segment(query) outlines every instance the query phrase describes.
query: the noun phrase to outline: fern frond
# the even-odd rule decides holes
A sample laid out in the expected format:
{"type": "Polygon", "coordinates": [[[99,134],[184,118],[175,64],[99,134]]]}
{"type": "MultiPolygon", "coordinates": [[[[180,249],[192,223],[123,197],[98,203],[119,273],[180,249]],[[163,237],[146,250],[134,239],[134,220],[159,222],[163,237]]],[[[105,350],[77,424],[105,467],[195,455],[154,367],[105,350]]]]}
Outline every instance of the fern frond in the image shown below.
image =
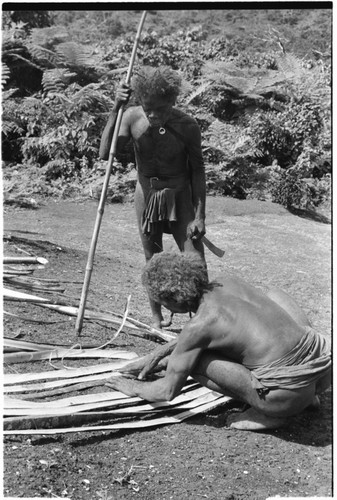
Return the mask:
{"type": "Polygon", "coordinates": [[[89,53],[87,48],[74,42],[66,42],[58,45],[56,50],[60,58],[65,65],[75,67],[80,67],[87,66],[91,64],[89,60],[89,53]]]}
{"type": "Polygon", "coordinates": [[[24,61],[27,65],[36,68],[34,69],[42,70],[42,68],[28,59],[22,56],[14,51],[8,51],[6,54],[6,56],[11,56],[12,58],[24,61]]]}
{"type": "Polygon", "coordinates": [[[60,69],[54,68],[56,69],[46,70],[43,75],[42,82],[43,89],[45,93],[58,93],[62,91],[66,88],[69,83],[71,77],[74,76],[74,73],[70,73],[67,69],[60,69]]]}
{"type": "Polygon", "coordinates": [[[30,47],[30,51],[34,59],[38,61],[45,62],[45,61],[49,63],[53,66],[57,66],[60,62],[60,58],[58,54],[44,47],[37,45],[31,44],[30,47]]]}
{"type": "Polygon", "coordinates": [[[3,90],[2,93],[2,100],[4,101],[10,98],[17,92],[18,88],[14,88],[6,91],[3,90]]]}
{"type": "Polygon", "coordinates": [[[64,168],[66,164],[66,161],[62,158],[58,159],[55,159],[47,162],[43,167],[43,173],[48,173],[64,168]]]}
{"type": "Polygon", "coordinates": [[[222,151],[224,158],[243,157],[255,154],[255,148],[251,137],[247,134],[243,134],[242,130],[239,126],[218,120],[214,120],[207,131],[207,139],[206,146],[208,145],[222,151]]]}
{"type": "Polygon", "coordinates": [[[257,77],[247,77],[247,75],[244,77],[227,75],[226,78],[226,84],[238,90],[238,91],[243,94],[253,93],[259,80],[257,77]]]}
{"type": "Polygon", "coordinates": [[[32,45],[39,46],[48,49],[52,49],[56,45],[63,43],[69,39],[69,35],[66,30],[59,26],[51,26],[53,27],[37,28],[32,29],[30,34],[29,41],[32,45]]]}
{"type": "Polygon", "coordinates": [[[10,76],[10,70],[6,63],[2,62],[1,78],[1,82],[2,88],[6,83],[10,76]]]}
{"type": "Polygon", "coordinates": [[[244,135],[239,137],[237,141],[232,147],[232,152],[236,154],[240,154],[242,156],[247,154],[251,154],[253,147],[253,143],[251,137],[247,135],[244,135]]]}
{"type": "MultiPolygon", "coordinates": [[[[203,72],[207,77],[208,80],[212,80],[218,87],[229,92],[231,96],[236,98],[240,95],[253,94],[257,94],[259,93],[258,89],[266,85],[265,79],[269,80],[273,77],[272,72],[267,72],[264,70],[243,70],[239,68],[232,62],[207,61],[203,68],[203,72]]],[[[278,82],[281,78],[280,75],[277,76],[278,82]]],[[[284,81],[284,76],[281,77],[284,81]]]]}
{"type": "Polygon", "coordinates": [[[188,105],[190,103],[197,97],[205,92],[213,83],[212,81],[205,81],[196,89],[189,95],[187,97],[184,104],[188,105]]]}
{"type": "Polygon", "coordinates": [[[23,130],[16,122],[7,120],[3,120],[2,123],[2,132],[3,132],[5,136],[7,136],[11,133],[16,133],[20,135],[23,133],[23,130]]]}
{"type": "Polygon", "coordinates": [[[85,86],[86,87],[75,89],[74,87],[75,92],[71,96],[73,104],[76,109],[81,109],[82,111],[86,111],[94,108],[99,109],[107,110],[109,105],[109,101],[99,89],[99,84],[92,83],[85,86]]]}
{"type": "Polygon", "coordinates": [[[298,57],[294,54],[288,53],[276,58],[277,65],[280,72],[284,74],[286,78],[298,78],[302,77],[305,71],[303,65],[303,61],[298,57]]]}
{"type": "Polygon", "coordinates": [[[242,78],[247,77],[247,73],[241,69],[236,66],[234,62],[216,61],[207,61],[204,65],[202,69],[202,74],[209,79],[217,83],[224,83],[227,81],[227,77],[231,76],[234,77],[240,77],[242,78]]]}

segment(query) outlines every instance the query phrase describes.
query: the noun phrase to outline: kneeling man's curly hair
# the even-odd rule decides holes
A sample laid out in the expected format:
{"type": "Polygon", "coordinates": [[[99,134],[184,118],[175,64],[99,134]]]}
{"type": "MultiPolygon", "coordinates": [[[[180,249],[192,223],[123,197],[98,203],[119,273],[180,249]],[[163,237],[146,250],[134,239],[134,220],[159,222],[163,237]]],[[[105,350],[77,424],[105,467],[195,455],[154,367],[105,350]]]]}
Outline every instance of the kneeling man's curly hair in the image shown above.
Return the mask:
{"type": "Polygon", "coordinates": [[[163,66],[157,68],[146,66],[138,70],[132,78],[132,85],[137,101],[144,97],[151,97],[169,99],[176,98],[179,94],[182,81],[180,75],[169,67],[163,66]]]}
{"type": "Polygon", "coordinates": [[[213,284],[209,283],[207,270],[204,262],[198,254],[186,252],[184,253],[162,252],[154,255],[146,265],[142,274],[142,283],[147,289],[150,298],[158,302],[162,300],[167,300],[186,305],[189,310],[198,307],[198,303],[204,292],[213,288],[213,284]]]}

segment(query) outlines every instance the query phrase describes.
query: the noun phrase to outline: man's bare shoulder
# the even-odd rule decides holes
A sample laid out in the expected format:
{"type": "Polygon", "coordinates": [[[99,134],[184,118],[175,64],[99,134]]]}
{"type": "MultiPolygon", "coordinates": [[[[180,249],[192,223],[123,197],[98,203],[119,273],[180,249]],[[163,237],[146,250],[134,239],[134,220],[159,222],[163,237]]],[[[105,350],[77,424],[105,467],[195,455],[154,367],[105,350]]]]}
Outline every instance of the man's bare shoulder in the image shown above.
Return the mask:
{"type": "Polygon", "coordinates": [[[192,133],[199,129],[199,126],[195,118],[189,115],[183,111],[177,108],[173,108],[171,117],[170,118],[168,124],[175,128],[183,130],[185,134],[190,131],[192,133]]]}
{"type": "Polygon", "coordinates": [[[206,348],[212,340],[214,326],[219,322],[218,308],[218,304],[216,300],[208,300],[203,298],[196,313],[193,317],[183,328],[179,336],[178,342],[180,346],[185,348],[187,350],[194,348],[206,348]]]}
{"type": "Polygon", "coordinates": [[[196,119],[182,110],[178,108],[173,108],[172,110],[172,114],[170,120],[170,121],[175,122],[181,122],[185,124],[197,124],[197,123],[196,119]]]}
{"type": "Polygon", "coordinates": [[[213,291],[221,295],[227,294],[246,299],[247,295],[261,298],[266,296],[261,290],[246,282],[243,279],[229,275],[224,274],[220,274],[212,281],[213,287],[213,291]]]}
{"type": "Polygon", "coordinates": [[[143,110],[141,106],[130,106],[124,111],[123,115],[124,119],[128,120],[130,122],[128,123],[133,123],[138,120],[144,118],[144,114],[143,110]]]}

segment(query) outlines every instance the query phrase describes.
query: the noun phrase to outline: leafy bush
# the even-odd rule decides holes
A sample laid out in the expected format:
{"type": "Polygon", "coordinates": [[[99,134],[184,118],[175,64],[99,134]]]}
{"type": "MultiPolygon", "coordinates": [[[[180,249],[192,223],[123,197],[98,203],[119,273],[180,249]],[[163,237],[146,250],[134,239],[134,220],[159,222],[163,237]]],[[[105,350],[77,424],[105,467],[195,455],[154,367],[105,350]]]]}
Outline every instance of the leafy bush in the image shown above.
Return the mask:
{"type": "MultiPolygon", "coordinates": [[[[167,35],[159,37],[156,31],[144,32],[141,39],[141,43],[138,49],[138,57],[142,64],[152,66],[166,65],[171,67],[176,70],[182,70],[188,77],[193,78],[199,75],[202,64],[202,57],[198,55],[198,49],[200,41],[204,36],[200,27],[194,30],[180,31],[172,35],[167,35]]],[[[108,58],[116,58],[122,55],[124,62],[128,61],[133,48],[134,40],[134,36],[127,36],[118,43],[108,55],[108,58]]]]}
{"type": "MultiPolygon", "coordinates": [[[[109,110],[110,99],[105,93],[104,83],[94,83],[97,78],[96,69],[92,71],[94,62],[90,56],[87,48],[68,40],[68,35],[63,29],[53,28],[33,29],[30,35],[23,38],[20,47],[28,51],[35,65],[39,63],[43,75],[40,83],[41,91],[29,97],[12,97],[9,90],[3,104],[4,159],[43,165],[50,162],[63,160],[53,172],[49,167],[48,176],[70,178],[80,170],[84,164],[92,164],[98,155],[99,138],[105,122],[104,113],[109,110]]],[[[4,85],[11,82],[5,73],[4,85]]],[[[6,51],[7,57],[11,52],[10,48],[6,51]]],[[[13,70],[12,64],[9,68],[11,74],[13,70]]]]}
{"type": "MultiPolygon", "coordinates": [[[[329,195],[331,164],[330,102],[331,98],[331,66],[328,58],[316,52],[315,60],[306,61],[291,53],[279,53],[280,42],[285,43],[286,33],[272,28],[265,40],[253,30],[244,37],[235,35],[232,28],[222,37],[224,30],[212,39],[220,14],[227,23],[250,18],[245,11],[214,11],[206,23],[194,26],[192,14],[185,11],[185,17],[170,23],[166,22],[144,31],[138,51],[137,64],[168,65],[180,71],[190,83],[190,89],[184,87],[179,106],[197,119],[202,131],[204,157],[207,165],[209,191],[239,197],[272,195],[274,200],[287,206],[315,205],[329,195]],[[173,24],[178,31],[172,33],[173,24]],[[192,27],[179,30],[184,25],[192,27]]],[[[41,180],[57,192],[68,192],[64,186],[84,184],[91,169],[95,168],[100,138],[111,102],[115,84],[126,71],[133,46],[135,19],[134,13],[98,11],[89,16],[75,11],[51,14],[50,19],[58,20],[58,25],[25,30],[23,22],[5,24],[3,34],[3,159],[25,164],[28,169],[41,169],[41,180]]],[[[118,157],[123,172],[134,159],[128,152],[118,157]]],[[[132,188],[134,179],[123,183],[122,172],[115,184],[125,191],[132,188]]],[[[284,17],[282,26],[291,32],[289,23],[284,17]]],[[[296,22],[302,18],[301,11],[296,12],[296,22]]],[[[327,20],[321,16],[324,27],[327,20]]]]}
{"type": "Polygon", "coordinates": [[[307,146],[299,156],[294,165],[285,170],[277,166],[272,167],[271,176],[271,189],[272,201],[279,203],[287,207],[292,207],[306,209],[311,209],[330,199],[331,195],[331,181],[330,172],[318,177],[315,174],[321,153],[307,146]]]}
{"type": "Polygon", "coordinates": [[[49,12],[45,10],[35,10],[21,11],[15,10],[13,11],[5,11],[3,17],[3,26],[8,26],[12,24],[16,24],[21,23],[26,31],[28,31],[33,28],[42,28],[46,26],[50,26],[51,21],[49,12]]]}
{"type": "MultiPolygon", "coordinates": [[[[43,165],[53,160],[65,160],[67,166],[64,171],[63,176],[70,177],[82,167],[84,161],[89,165],[93,163],[98,156],[99,140],[100,134],[105,122],[103,113],[108,109],[108,102],[94,83],[82,88],[74,84],[67,88],[63,94],[57,93],[51,93],[39,101],[39,107],[34,120],[29,122],[26,136],[22,143],[23,160],[43,165]]],[[[59,169],[54,172],[57,178],[60,174],[59,169]]]]}
{"type": "Polygon", "coordinates": [[[249,125],[245,131],[253,140],[259,161],[266,165],[270,165],[275,159],[280,166],[286,168],[295,162],[303,151],[306,144],[315,145],[317,143],[322,126],[322,122],[319,106],[309,101],[305,101],[298,103],[291,101],[286,107],[283,112],[260,112],[256,113],[251,117],[249,125]]]}
{"type": "Polygon", "coordinates": [[[218,165],[206,166],[207,186],[208,192],[211,194],[215,194],[234,197],[235,198],[246,199],[251,192],[253,187],[257,191],[259,187],[267,181],[267,177],[264,171],[260,169],[260,166],[253,163],[246,157],[238,156],[230,162],[220,162],[218,165]]]}

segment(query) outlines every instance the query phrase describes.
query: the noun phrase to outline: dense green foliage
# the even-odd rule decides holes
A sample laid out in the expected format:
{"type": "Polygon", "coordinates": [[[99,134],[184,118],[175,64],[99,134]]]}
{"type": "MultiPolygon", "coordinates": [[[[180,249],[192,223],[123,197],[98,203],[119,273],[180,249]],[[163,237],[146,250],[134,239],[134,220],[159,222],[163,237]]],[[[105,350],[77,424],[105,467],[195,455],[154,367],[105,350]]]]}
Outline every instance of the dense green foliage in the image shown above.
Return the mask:
{"type": "MultiPolygon", "coordinates": [[[[331,11],[311,10],[272,11],[158,11],[156,16],[148,15],[137,57],[137,64],[168,65],[181,72],[184,81],[179,106],[197,119],[201,127],[208,182],[208,192],[239,197],[256,196],[270,199],[288,206],[307,208],[319,206],[330,194],[331,152],[330,124],[331,78],[330,51],[331,11]]],[[[5,189],[13,189],[13,179],[19,179],[18,171],[32,172],[31,176],[22,175],[20,179],[35,178],[36,192],[46,195],[73,192],[67,187],[86,185],[101,164],[98,157],[100,135],[105,124],[116,86],[125,74],[132,49],[140,11],[61,11],[57,12],[29,11],[6,12],[3,19],[2,70],[3,104],[2,156],[9,167],[5,174],[5,189]]],[[[129,150],[116,161],[116,174],[119,181],[124,168],[129,172],[134,155],[129,150]]],[[[30,194],[34,193],[34,187],[30,186],[30,194]]]]}

